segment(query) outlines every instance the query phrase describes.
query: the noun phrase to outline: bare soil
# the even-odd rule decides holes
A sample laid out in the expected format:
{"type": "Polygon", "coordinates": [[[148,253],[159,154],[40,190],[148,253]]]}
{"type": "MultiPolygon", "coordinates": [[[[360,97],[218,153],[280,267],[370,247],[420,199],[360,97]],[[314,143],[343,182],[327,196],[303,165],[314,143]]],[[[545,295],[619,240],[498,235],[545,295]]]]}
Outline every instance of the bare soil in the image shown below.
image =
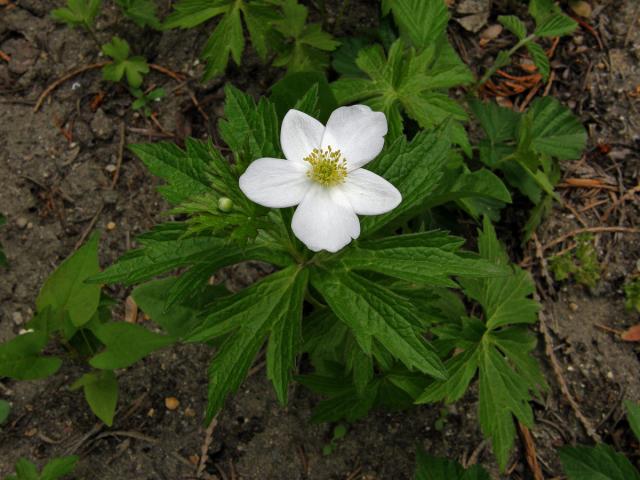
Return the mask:
{"type": "MultiPolygon", "coordinates": [[[[126,149],[119,169],[120,144],[215,135],[215,124],[222,112],[222,87],[227,80],[256,95],[263,94],[283,72],[263,66],[250,51],[242,67],[231,66],[225,79],[199,84],[198,50],[206,38],[206,28],[183,32],[149,32],[123,21],[109,1],[97,25],[99,39],[105,43],[114,33],[126,38],[153,63],[184,75],[182,82],[154,69],[149,80],[171,93],[157,105],[157,124],[130,110],[131,97],[123,87],[105,84],[95,68],[60,84],[35,113],[35,101],[46,87],[73,69],[102,61],[88,35],[52,22],[48,12],[61,1],[0,1],[0,50],[11,58],[0,62],[0,212],[9,219],[0,236],[11,266],[0,272],[0,342],[13,337],[33,314],[35,297],[43,281],[92,229],[102,230],[101,263],[106,266],[135,244],[135,237],[160,221],[166,206],[154,190],[158,182],[126,149]]],[[[205,436],[202,415],[206,402],[206,366],[213,352],[203,347],[181,346],[157,353],[119,374],[120,393],[119,412],[112,429],[98,424],[79,393],[67,388],[83,371],[83,365],[68,364],[54,377],[36,382],[0,381],[0,397],[13,403],[11,418],[0,430],[0,477],[10,473],[17,458],[28,457],[41,464],[49,457],[77,452],[82,457],[74,479],[193,479],[205,436]],[[175,395],[181,403],[174,412],[165,408],[164,399],[175,395]]],[[[322,447],[330,442],[333,426],[308,423],[318,398],[302,388],[294,388],[288,408],[280,408],[263,371],[258,370],[226,404],[211,438],[205,470],[210,478],[275,479],[411,479],[416,447],[465,462],[478,461],[499,478],[490,450],[480,433],[476,415],[477,392],[472,388],[461,402],[449,407],[425,406],[406,412],[377,412],[348,426],[348,433],[331,455],[322,455],[322,447]],[[435,429],[437,419],[444,419],[443,428],[435,429]]],[[[512,258],[529,266],[539,282],[548,337],[541,336],[537,355],[547,374],[551,390],[535,404],[536,426],[532,432],[538,457],[546,478],[561,476],[556,448],[570,442],[592,443],[587,429],[626,452],[638,465],[638,447],[625,432],[622,399],[640,400],[640,344],[622,342],[611,330],[622,330],[640,321],[637,314],[624,311],[622,285],[639,270],[640,236],[629,233],[596,233],[596,239],[603,272],[597,288],[590,290],[574,283],[552,283],[532,241],[524,250],[517,245],[519,222],[506,221],[500,233],[513,240],[512,258]],[[570,406],[566,390],[574,397],[577,408],[570,406]],[[545,350],[552,350],[556,368],[545,350]]],[[[537,233],[541,246],[579,227],[640,227],[637,195],[619,200],[640,181],[640,39],[637,1],[593,1],[594,13],[572,38],[561,39],[553,57],[554,78],[546,93],[556,96],[581,117],[589,131],[589,148],[581,160],[563,164],[564,178],[605,178],[615,189],[562,188],[563,199],[537,233]]],[[[449,31],[464,59],[474,70],[481,71],[503,45],[499,39],[481,47],[480,36],[453,22],[449,31]]],[[[375,24],[377,2],[354,1],[337,28],[352,33],[375,24]]],[[[229,281],[244,286],[261,276],[262,266],[248,263],[228,270],[229,281]]],[[[507,479],[533,478],[526,463],[523,443],[518,442],[507,479]]],[[[491,26],[500,13],[513,13],[514,5],[495,0],[487,22],[491,26]]],[[[543,253],[547,257],[570,245],[573,236],[543,253]]],[[[109,293],[123,301],[128,291],[113,286],[109,293]]],[[[523,218],[516,206],[506,218],[523,218]]],[[[455,17],[459,17],[460,0],[451,7],[455,17]]],[[[526,93],[510,99],[520,106],[526,93]]],[[[339,2],[326,2],[335,14],[339,2]]],[[[123,317],[123,307],[117,307],[113,315],[123,317]]]]}

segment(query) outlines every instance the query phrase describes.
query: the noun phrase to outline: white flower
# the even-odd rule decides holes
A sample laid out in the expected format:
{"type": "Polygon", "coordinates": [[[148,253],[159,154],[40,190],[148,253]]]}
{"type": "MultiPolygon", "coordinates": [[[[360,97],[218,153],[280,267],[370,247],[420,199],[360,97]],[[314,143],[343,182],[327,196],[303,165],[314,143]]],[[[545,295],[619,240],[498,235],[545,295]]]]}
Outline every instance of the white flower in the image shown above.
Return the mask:
{"type": "Polygon", "coordinates": [[[298,205],[292,220],[292,231],[310,250],[336,252],[360,235],[360,225],[357,215],[376,215],[385,213],[395,208],[401,202],[401,194],[394,186],[381,177],[361,167],[375,158],[382,150],[387,129],[386,116],[380,112],[374,112],[367,106],[340,107],[332,113],[325,128],[320,122],[305,113],[290,109],[283,121],[281,131],[281,146],[286,159],[260,158],[251,163],[240,179],[240,187],[247,197],[258,204],[272,208],[284,208],[298,205]]]}

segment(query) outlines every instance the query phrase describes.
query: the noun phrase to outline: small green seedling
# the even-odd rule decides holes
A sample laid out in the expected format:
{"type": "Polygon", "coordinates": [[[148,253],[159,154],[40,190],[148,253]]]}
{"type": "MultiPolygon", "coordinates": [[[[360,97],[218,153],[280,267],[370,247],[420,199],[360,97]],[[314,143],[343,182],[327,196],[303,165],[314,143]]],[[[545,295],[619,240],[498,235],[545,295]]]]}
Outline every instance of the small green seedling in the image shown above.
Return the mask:
{"type": "Polygon", "coordinates": [[[128,43],[115,35],[110,42],[102,46],[102,52],[113,59],[112,63],[108,64],[103,67],[103,78],[108,81],[119,82],[125,76],[130,87],[135,89],[139,88],[143,80],[143,76],[149,72],[149,67],[145,58],[141,56],[136,56],[130,57],[130,48],[128,43]]]}
{"type": "Polygon", "coordinates": [[[76,455],[65,457],[55,458],[48,462],[40,473],[35,464],[24,458],[19,459],[15,466],[16,475],[5,476],[5,480],[57,480],[73,472],[79,459],[76,455]]]}
{"type": "Polygon", "coordinates": [[[274,66],[286,67],[288,73],[306,71],[324,71],[329,64],[329,57],[327,53],[336,49],[340,43],[333,39],[332,35],[322,30],[321,24],[317,23],[307,24],[308,8],[294,0],[287,0],[283,5],[283,17],[273,22],[273,29],[280,34],[282,43],[277,49],[278,55],[273,62],[274,66]]]}
{"type": "Polygon", "coordinates": [[[448,410],[445,408],[441,408],[439,412],[439,416],[434,423],[434,429],[439,432],[443,431],[447,421],[448,410]]]}
{"type": "Polygon", "coordinates": [[[155,0],[116,0],[116,2],[121,9],[124,15],[135,23],[140,27],[150,27],[159,30],[161,25],[156,13],[157,6],[155,0]]]}
{"type": "Polygon", "coordinates": [[[87,30],[91,31],[93,24],[101,6],[102,0],[67,0],[67,7],[54,9],[51,13],[52,17],[56,20],[65,23],[71,27],[78,26],[87,30]]]}
{"type": "Polygon", "coordinates": [[[176,338],[151,332],[140,325],[124,322],[112,321],[110,309],[114,303],[102,292],[100,284],[89,284],[84,281],[99,272],[98,255],[98,235],[94,234],[85,244],[59,266],[44,283],[36,300],[37,315],[28,322],[26,332],[0,345],[0,378],[4,376],[18,380],[30,380],[44,378],[56,373],[62,364],[62,358],[42,354],[49,341],[58,340],[65,346],[69,358],[83,360],[94,369],[86,373],[70,387],[73,391],[82,387],[89,407],[106,424],[112,426],[118,395],[118,385],[113,370],[127,367],[152,351],[173,343],[176,338]]]}
{"type": "Polygon", "coordinates": [[[500,51],[493,66],[483,75],[477,85],[483,85],[497,70],[510,64],[512,56],[523,47],[527,49],[533,61],[546,83],[550,73],[550,67],[549,60],[543,47],[536,43],[536,39],[557,37],[570,34],[577,28],[577,23],[567,15],[563,14],[561,9],[551,0],[531,0],[529,4],[529,12],[535,21],[536,27],[533,33],[528,34],[526,26],[516,15],[498,16],[498,21],[510,32],[517,37],[518,41],[509,51],[500,51]]]}
{"type": "Polygon", "coordinates": [[[332,438],[330,442],[323,447],[323,455],[327,456],[332,454],[338,447],[339,441],[343,439],[347,432],[347,427],[343,424],[339,424],[334,427],[332,438]]]}
{"type": "Polygon", "coordinates": [[[640,277],[638,277],[633,280],[624,286],[625,298],[625,306],[628,311],[634,311],[640,312],[640,277]]]}
{"type": "Polygon", "coordinates": [[[578,283],[591,288],[595,287],[601,275],[601,268],[593,242],[593,235],[585,234],[577,237],[577,247],[571,252],[567,252],[561,255],[553,257],[550,262],[551,269],[557,281],[564,281],[573,278],[578,283]]]}
{"type": "Polygon", "coordinates": [[[560,179],[560,161],[579,159],[586,145],[587,133],[579,119],[567,108],[551,97],[547,97],[534,100],[526,112],[522,113],[501,107],[494,102],[485,103],[478,100],[471,100],[470,106],[473,113],[485,133],[479,144],[479,159],[488,168],[502,173],[507,183],[525,196],[533,203],[534,207],[524,228],[524,241],[528,240],[546,214],[550,211],[556,196],[554,188],[560,179]]]}
{"type": "Polygon", "coordinates": [[[165,90],[162,88],[156,88],[147,93],[146,93],[139,89],[132,89],[131,92],[136,99],[132,104],[132,110],[142,110],[147,118],[152,114],[152,108],[151,106],[153,102],[157,102],[164,98],[166,94],[165,90]]]}

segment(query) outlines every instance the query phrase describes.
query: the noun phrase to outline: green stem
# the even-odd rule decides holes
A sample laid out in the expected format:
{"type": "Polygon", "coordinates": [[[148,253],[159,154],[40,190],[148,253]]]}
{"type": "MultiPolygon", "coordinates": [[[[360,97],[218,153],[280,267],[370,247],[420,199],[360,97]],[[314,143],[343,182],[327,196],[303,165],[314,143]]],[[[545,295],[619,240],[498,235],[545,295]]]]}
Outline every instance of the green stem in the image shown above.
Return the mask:
{"type": "MultiPolygon", "coordinates": [[[[506,57],[509,60],[513,54],[523,46],[536,38],[536,34],[532,34],[522,39],[507,52],[506,57]]],[[[500,68],[505,65],[500,65],[494,62],[494,64],[482,77],[477,83],[476,87],[480,87],[500,68]]]]}

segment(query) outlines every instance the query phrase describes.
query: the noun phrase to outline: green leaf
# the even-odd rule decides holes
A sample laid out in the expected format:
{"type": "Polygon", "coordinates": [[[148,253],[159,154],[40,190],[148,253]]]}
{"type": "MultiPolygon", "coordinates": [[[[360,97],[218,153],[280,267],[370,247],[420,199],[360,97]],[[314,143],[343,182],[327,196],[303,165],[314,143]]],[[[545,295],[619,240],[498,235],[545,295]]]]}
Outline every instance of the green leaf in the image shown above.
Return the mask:
{"type": "Polygon", "coordinates": [[[416,403],[423,404],[434,403],[443,400],[448,403],[452,403],[462,398],[478,369],[478,348],[472,348],[450,358],[445,364],[448,374],[446,381],[434,382],[421,393],[416,399],[416,403]]]}
{"type": "Polygon", "coordinates": [[[508,30],[516,36],[519,40],[523,40],[527,35],[527,30],[525,24],[516,16],[511,15],[509,16],[499,16],[498,21],[508,30]]]}
{"type": "Polygon", "coordinates": [[[20,458],[16,464],[15,468],[17,475],[17,480],[39,480],[40,478],[36,466],[31,462],[24,458],[20,458]]]}
{"type": "Polygon", "coordinates": [[[171,303],[169,301],[183,277],[194,269],[190,270],[181,277],[170,277],[150,282],[137,286],[131,294],[138,307],[173,337],[182,338],[192,331],[199,321],[199,312],[209,303],[228,292],[223,285],[215,287],[207,286],[206,282],[211,275],[211,270],[207,268],[206,276],[203,282],[205,286],[192,286],[190,290],[197,290],[197,295],[193,298],[185,291],[180,291],[177,300],[171,303]]]}
{"type": "Polygon", "coordinates": [[[55,20],[66,23],[71,27],[80,26],[88,30],[93,24],[101,6],[101,0],[67,0],[67,7],[52,10],[51,15],[55,20]]]}
{"type": "Polygon", "coordinates": [[[627,420],[633,432],[638,440],[640,440],[640,404],[628,400],[624,403],[627,414],[627,420]]]}
{"type": "Polygon", "coordinates": [[[332,68],[341,75],[356,76],[364,74],[356,64],[356,58],[359,52],[363,47],[368,46],[370,42],[367,39],[359,37],[352,37],[347,37],[340,38],[341,44],[332,56],[332,68]]]}
{"type": "Polygon", "coordinates": [[[280,314],[271,327],[266,358],[267,362],[267,375],[274,385],[278,399],[285,406],[287,402],[287,392],[294,368],[301,338],[301,326],[303,301],[307,286],[308,271],[304,270],[297,277],[294,285],[289,294],[287,310],[280,314]]]}
{"type": "MultiPolygon", "coordinates": [[[[460,280],[467,295],[481,304],[483,308],[487,329],[493,329],[507,325],[525,323],[536,323],[539,306],[537,302],[529,298],[535,291],[535,284],[528,272],[512,265],[513,274],[509,275],[496,276],[486,279],[464,279],[460,280]]],[[[483,231],[480,233],[478,241],[481,256],[498,266],[508,264],[508,259],[506,252],[497,239],[495,231],[489,220],[485,218],[483,231]]]]}
{"type": "Polygon", "coordinates": [[[502,180],[490,171],[483,168],[472,172],[463,164],[458,168],[448,168],[437,190],[427,201],[427,207],[430,208],[454,201],[476,219],[486,215],[493,219],[500,214],[497,211],[507,203],[511,203],[511,195],[502,180]]]}
{"type": "Polygon", "coordinates": [[[574,20],[567,16],[561,13],[559,14],[552,14],[545,17],[542,21],[538,22],[534,34],[540,37],[554,37],[568,35],[574,32],[578,24],[574,20]]]}
{"type": "Polygon", "coordinates": [[[274,9],[273,2],[256,0],[181,0],[173,5],[174,11],[165,19],[164,28],[191,28],[215,17],[222,15],[222,17],[209,37],[201,55],[207,64],[203,80],[209,80],[223,73],[231,56],[236,64],[240,65],[245,47],[245,38],[243,30],[242,19],[246,25],[250,39],[259,55],[264,61],[267,51],[267,35],[270,29],[270,22],[278,18],[278,11],[274,9]]]}
{"type": "Polygon", "coordinates": [[[320,113],[319,102],[319,84],[316,83],[312,86],[309,89],[294,105],[294,109],[305,113],[315,118],[319,117],[320,113]]]}
{"type": "Polygon", "coordinates": [[[545,82],[547,81],[550,73],[550,65],[549,60],[546,53],[542,47],[538,44],[532,41],[527,43],[526,47],[528,51],[531,56],[534,63],[538,69],[543,78],[545,82]]]}
{"type": "Polygon", "coordinates": [[[72,391],[83,387],[86,400],[94,414],[108,426],[112,426],[114,416],[118,397],[118,386],[116,377],[113,371],[109,370],[96,371],[85,374],[70,387],[72,391]]]}
{"type": "Polygon", "coordinates": [[[623,454],[617,452],[611,447],[605,444],[601,444],[594,447],[587,447],[583,446],[573,447],[566,446],[560,449],[559,455],[564,470],[569,480],[636,480],[640,479],[640,474],[623,454]]]}
{"type": "Polygon", "coordinates": [[[156,350],[163,348],[175,342],[175,338],[154,333],[139,325],[125,322],[111,322],[94,329],[94,335],[105,345],[106,349],[92,358],[89,363],[95,368],[109,370],[128,367],[142,358],[156,350]]]}
{"type": "Polygon", "coordinates": [[[148,26],[154,29],[160,29],[161,27],[160,22],[156,14],[157,7],[154,0],[116,0],[116,2],[122,10],[124,15],[142,28],[148,26]]]}
{"type": "Polygon", "coordinates": [[[154,230],[137,238],[140,247],[123,255],[118,262],[93,277],[88,281],[104,283],[123,283],[128,285],[151,279],[157,275],[182,267],[197,267],[201,265],[207,265],[211,272],[228,265],[248,260],[260,260],[279,265],[290,264],[290,259],[281,249],[279,245],[272,242],[260,241],[246,247],[230,244],[225,239],[207,236],[184,237],[186,225],[178,223],[170,223],[156,226],[154,230]]]}
{"type": "Polygon", "coordinates": [[[520,118],[520,114],[509,109],[500,107],[494,102],[490,102],[484,103],[473,98],[470,102],[470,107],[488,137],[482,140],[479,145],[480,153],[480,159],[484,164],[493,169],[499,167],[504,158],[513,153],[515,148],[512,145],[516,136],[517,128],[520,118]]]}
{"type": "Polygon", "coordinates": [[[567,108],[563,106],[556,100],[550,97],[543,97],[535,100],[531,105],[527,114],[532,121],[531,135],[532,139],[531,146],[537,152],[549,155],[562,160],[571,160],[580,158],[586,146],[587,133],[577,117],[567,108]]]}
{"type": "Polygon", "coordinates": [[[484,313],[484,322],[476,318],[453,318],[444,325],[433,330],[440,343],[447,347],[447,351],[457,348],[459,352],[447,361],[448,377],[445,381],[433,381],[418,398],[419,404],[444,400],[451,402],[461,398],[475,374],[479,369],[479,418],[482,431],[491,440],[500,468],[505,469],[516,433],[513,416],[526,425],[533,424],[533,414],[528,403],[532,394],[546,388],[546,382],[537,363],[530,355],[536,344],[535,339],[521,324],[535,322],[538,304],[529,298],[535,287],[527,273],[510,265],[506,252],[497,239],[495,231],[489,220],[485,216],[483,229],[478,238],[479,251],[481,256],[495,265],[513,269],[513,274],[487,278],[463,278],[459,280],[466,295],[480,303],[484,313]]]}
{"type": "Polygon", "coordinates": [[[334,271],[315,271],[311,278],[312,284],[322,295],[339,319],[349,326],[356,338],[361,349],[366,353],[372,352],[372,340],[376,340],[390,353],[410,369],[416,369],[435,378],[445,378],[446,372],[438,357],[418,331],[421,321],[410,301],[380,285],[353,273],[334,271]]]}
{"type": "Polygon", "coordinates": [[[211,183],[206,175],[207,159],[196,156],[189,156],[174,143],[168,142],[129,145],[129,149],[139,157],[151,173],[166,180],[167,184],[158,189],[166,200],[173,204],[179,204],[194,196],[206,193],[211,191],[211,183]]]}
{"type": "Polygon", "coordinates": [[[258,158],[271,157],[276,157],[280,154],[279,145],[279,123],[274,104],[263,98],[257,103],[248,95],[228,83],[225,87],[225,119],[219,121],[218,126],[222,138],[231,149],[235,153],[240,157],[242,167],[245,167],[252,161],[258,158]]]}
{"type": "MultiPolygon", "coordinates": [[[[467,120],[467,115],[464,109],[456,102],[448,97],[446,90],[458,86],[471,83],[474,78],[448,42],[446,36],[430,43],[426,49],[418,52],[412,48],[405,49],[405,45],[400,39],[390,46],[387,56],[379,44],[360,50],[356,59],[357,66],[369,78],[364,78],[360,75],[352,77],[345,76],[330,84],[340,105],[359,102],[369,105],[372,109],[385,112],[389,122],[388,140],[394,140],[402,133],[403,121],[400,113],[402,109],[424,129],[430,129],[452,120],[457,122],[467,120]]],[[[454,141],[462,145],[466,140],[462,127],[458,124],[454,131],[454,141]]]]}
{"type": "Polygon", "coordinates": [[[20,380],[33,380],[47,377],[53,374],[60,368],[62,362],[58,357],[40,356],[39,354],[46,344],[48,339],[47,331],[37,331],[17,336],[11,340],[0,345],[0,376],[4,376],[20,380]]]}
{"type": "Polygon", "coordinates": [[[72,473],[75,468],[79,458],[78,456],[68,456],[66,457],[54,458],[45,465],[40,476],[40,480],[56,480],[64,476],[72,473]]]}
{"type": "Polygon", "coordinates": [[[268,350],[272,351],[268,374],[273,381],[280,399],[285,399],[285,386],[293,360],[298,328],[294,323],[300,321],[301,310],[295,310],[300,307],[305,288],[307,273],[296,266],[291,266],[267,277],[237,294],[214,303],[198,327],[187,337],[188,341],[199,342],[208,341],[221,336],[227,335],[209,368],[209,399],[206,416],[211,419],[221,408],[227,395],[238,389],[264,341],[271,331],[268,350]],[[288,343],[277,345],[270,345],[274,341],[288,343]]]}
{"type": "Polygon", "coordinates": [[[145,58],[140,56],[129,57],[130,47],[126,41],[116,36],[114,36],[110,42],[102,46],[102,52],[113,59],[113,63],[103,66],[103,78],[109,81],[118,82],[125,76],[130,87],[137,88],[142,84],[143,76],[149,72],[149,67],[145,58]]]}
{"type": "Polygon", "coordinates": [[[173,5],[174,11],[165,19],[164,28],[167,29],[180,27],[181,28],[192,28],[214,17],[224,13],[228,10],[231,0],[181,0],[173,5]]]}
{"type": "Polygon", "coordinates": [[[58,319],[67,312],[73,325],[77,327],[81,326],[88,322],[97,310],[100,297],[100,286],[84,283],[88,278],[97,274],[100,270],[98,262],[98,248],[99,234],[94,232],[86,244],[65,260],[46,280],[36,300],[37,309],[41,311],[50,306],[53,313],[58,319]]]}
{"type": "Polygon", "coordinates": [[[417,461],[415,476],[415,480],[490,480],[489,474],[481,467],[477,465],[473,465],[469,469],[465,469],[457,462],[443,458],[434,457],[418,449],[416,461],[417,461]]]}
{"type": "Polygon", "coordinates": [[[335,50],[339,44],[329,33],[323,31],[320,24],[306,24],[308,10],[306,6],[298,4],[297,0],[286,0],[282,2],[283,13],[282,17],[272,22],[273,29],[280,34],[282,38],[281,44],[275,50],[279,53],[272,63],[276,66],[287,67],[287,73],[317,71],[324,71],[330,62],[326,52],[335,50]]]}
{"type": "Polygon", "coordinates": [[[460,245],[459,239],[451,236],[451,243],[444,248],[440,245],[432,245],[434,237],[441,238],[441,232],[426,232],[414,234],[397,236],[360,243],[357,247],[347,249],[339,259],[341,264],[348,269],[355,270],[364,270],[376,272],[410,282],[415,282],[455,287],[455,283],[448,279],[452,276],[465,276],[484,277],[504,274],[503,270],[486,261],[479,258],[462,257],[452,250],[451,245],[460,245]]]}
{"type": "MultiPolygon", "coordinates": [[[[338,106],[336,100],[324,74],[316,72],[300,72],[288,75],[272,86],[271,91],[270,99],[275,105],[279,120],[283,119],[288,110],[295,108],[298,103],[309,91],[312,87],[317,86],[318,97],[317,98],[317,104],[319,111],[316,115],[312,115],[317,118],[322,122],[326,122],[330,115],[338,106]]],[[[312,114],[309,111],[303,110],[305,113],[312,114]]]]}
{"type": "Polygon", "coordinates": [[[554,0],[530,0],[528,9],[530,14],[535,20],[537,24],[541,23],[545,18],[553,14],[558,14],[562,13],[561,8],[556,4],[554,0]]]}
{"type": "Polygon", "coordinates": [[[1,425],[6,421],[10,414],[11,410],[11,404],[8,402],[4,400],[0,399],[0,425],[1,425]]]}
{"type": "Polygon", "coordinates": [[[203,77],[203,81],[207,81],[220,75],[224,72],[229,61],[229,57],[233,58],[234,62],[238,65],[240,65],[245,46],[245,41],[241,18],[241,10],[234,5],[231,5],[224,15],[207,41],[202,52],[202,57],[207,63],[203,77]]]}
{"type": "Polygon", "coordinates": [[[367,167],[393,184],[402,193],[402,202],[397,208],[386,214],[366,217],[361,220],[362,237],[364,238],[388,224],[397,222],[423,210],[424,204],[432,193],[437,187],[447,160],[450,147],[449,140],[438,132],[421,132],[409,143],[403,137],[393,143],[386,151],[367,167]]]}
{"type": "Polygon", "coordinates": [[[479,392],[479,419],[482,430],[485,436],[491,439],[494,452],[501,470],[505,470],[512,449],[516,431],[512,415],[517,417],[519,421],[532,428],[533,420],[533,414],[528,402],[530,397],[528,384],[524,383],[508,364],[505,357],[493,347],[485,344],[479,354],[480,387],[479,392]]]}
{"type": "Polygon", "coordinates": [[[394,0],[390,5],[394,18],[400,29],[402,35],[406,37],[416,48],[425,48],[443,36],[449,19],[448,10],[443,0],[394,0]]]}

